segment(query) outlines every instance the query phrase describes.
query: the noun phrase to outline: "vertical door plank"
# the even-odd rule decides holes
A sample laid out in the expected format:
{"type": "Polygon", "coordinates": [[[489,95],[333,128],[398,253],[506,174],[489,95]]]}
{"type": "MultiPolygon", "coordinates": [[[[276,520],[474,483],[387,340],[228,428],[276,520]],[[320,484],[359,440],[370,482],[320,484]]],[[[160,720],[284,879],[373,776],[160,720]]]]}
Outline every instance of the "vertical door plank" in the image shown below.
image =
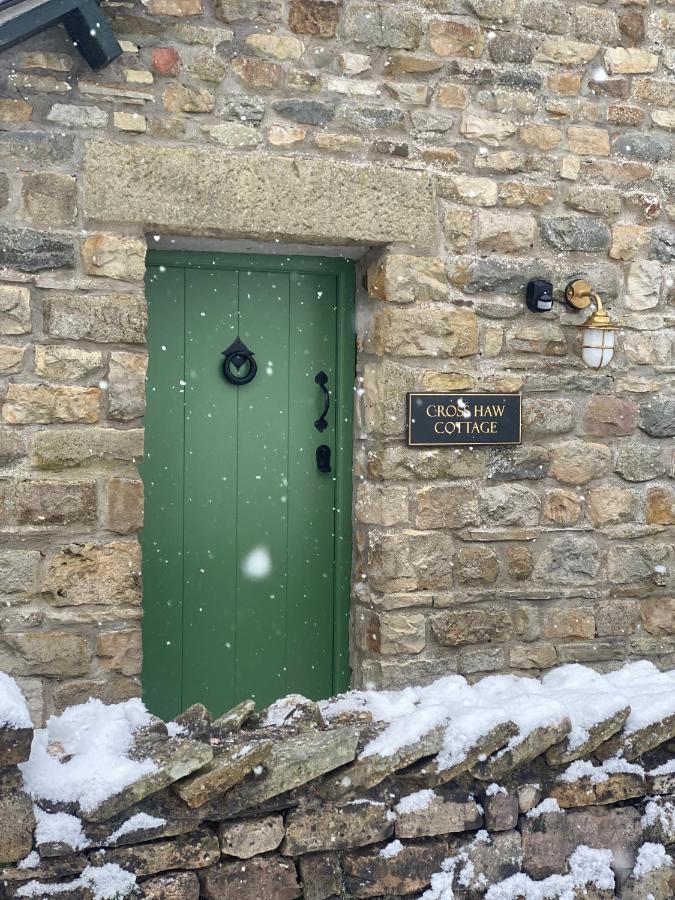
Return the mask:
{"type": "Polygon", "coordinates": [[[259,372],[252,382],[237,389],[239,426],[237,522],[238,526],[236,640],[237,673],[236,690],[238,697],[253,695],[259,707],[287,693],[286,648],[287,618],[286,610],[288,461],[289,321],[289,277],[286,273],[262,272],[242,269],[239,274],[240,337],[254,353],[259,372]]]}
{"type": "Polygon", "coordinates": [[[334,546],[335,524],[336,408],[335,404],[337,295],[335,276],[295,272],[291,276],[290,372],[289,393],[289,525],[288,606],[287,637],[289,680],[292,690],[316,699],[329,696],[332,688],[334,599],[334,546]],[[323,394],[314,377],[320,370],[327,374],[331,402],[327,417],[328,427],[321,433],[314,425],[324,408],[323,394]],[[319,472],[316,463],[316,447],[324,443],[331,448],[331,474],[319,472]]]}
{"type": "Polygon", "coordinates": [[[149,323],[148,333],[149,359],[145,424],[145,455],[140,470],[144,483],[145,505],[145,524],[140,536],[143,556],[143,696],[149,708],[159,716],[170,719],[181,710],[183,550],[183,433],[184,411],[184,270],[180,267],[148,266],[146,277],[149,323]]]}
{"type": "Polygon", "coordinates": [[[227,382],[222,375],[223,352],[236,337],[238,324],[238,280],[236,270],[187,269],[186,274],[185,376],[186,384],[185,455],[185,550],[183,706],[202,701],[216,716],[234,704],[237,498],[237,411],[238,389],[227,382]]]}

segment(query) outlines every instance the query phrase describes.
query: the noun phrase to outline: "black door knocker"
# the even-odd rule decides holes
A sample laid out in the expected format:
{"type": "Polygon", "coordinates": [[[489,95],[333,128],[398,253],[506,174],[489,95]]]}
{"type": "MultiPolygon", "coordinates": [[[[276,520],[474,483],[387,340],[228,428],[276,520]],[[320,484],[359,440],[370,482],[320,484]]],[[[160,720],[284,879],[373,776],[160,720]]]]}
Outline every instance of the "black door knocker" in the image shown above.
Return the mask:
{"type": "Polygon", "coordinates": [[[246,347],[238,336],[235,341],[221,354],[224,356],[223,367],[223,372],[225,379],[234,385],[239,386],[244,385],[252,381],[257,372],[257,365],[254,358],[254,353],[246,347]],[[248,363],[248,367],[243,374],[234,374],[233,367],[239,372],[246,363],[248,363]]]}

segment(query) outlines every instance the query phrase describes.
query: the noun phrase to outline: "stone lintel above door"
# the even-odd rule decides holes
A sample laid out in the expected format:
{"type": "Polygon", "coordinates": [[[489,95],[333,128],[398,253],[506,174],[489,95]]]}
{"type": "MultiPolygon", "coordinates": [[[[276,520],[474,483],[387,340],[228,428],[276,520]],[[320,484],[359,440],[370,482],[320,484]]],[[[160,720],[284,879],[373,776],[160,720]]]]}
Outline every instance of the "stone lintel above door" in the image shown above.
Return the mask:
{"type": "Polygon", "coordinates": [[[160,147],[143,144],[130,145],[111,141],[91,141],[86,144],[84,167],[84,212],[88,220],[101,223],[126,223],[179,233],[303,241],[314,243],[414,243],[419,247],[434,246],[437,220],[432,179],[428,173],[380,165],[267,155],[246,156],[211,148],[160,147]]]}

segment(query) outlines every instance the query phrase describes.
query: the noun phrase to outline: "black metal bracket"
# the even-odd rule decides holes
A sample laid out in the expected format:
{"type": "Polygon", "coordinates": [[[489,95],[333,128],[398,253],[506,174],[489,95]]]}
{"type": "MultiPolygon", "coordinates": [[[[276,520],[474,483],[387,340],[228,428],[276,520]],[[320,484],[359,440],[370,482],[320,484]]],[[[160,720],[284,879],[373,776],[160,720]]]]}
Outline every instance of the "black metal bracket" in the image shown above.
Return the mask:
{"type": "Polygon", "coordinates": [[[122,50],[106,17],[101,11],[96,0],[11,0],[0,5],[0,52],[54,25],[61,23],[77,48],[92,69],[99,70],[121,55],[122,50]]]}

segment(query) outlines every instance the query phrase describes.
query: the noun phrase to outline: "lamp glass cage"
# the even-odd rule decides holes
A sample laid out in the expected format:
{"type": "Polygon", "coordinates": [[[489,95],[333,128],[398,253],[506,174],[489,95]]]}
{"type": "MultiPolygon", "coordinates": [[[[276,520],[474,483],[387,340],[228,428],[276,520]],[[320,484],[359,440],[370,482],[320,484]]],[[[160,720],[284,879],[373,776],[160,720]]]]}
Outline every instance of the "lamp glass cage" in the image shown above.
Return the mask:
{"type": "Polygon", "coordinates": [[[601,328],[587,327],[582,330],[582,359],[587,366],[594,369],[600,369],[608,365],[614,355],[615,339],[615,331],[610,328],[601,328]]]}

